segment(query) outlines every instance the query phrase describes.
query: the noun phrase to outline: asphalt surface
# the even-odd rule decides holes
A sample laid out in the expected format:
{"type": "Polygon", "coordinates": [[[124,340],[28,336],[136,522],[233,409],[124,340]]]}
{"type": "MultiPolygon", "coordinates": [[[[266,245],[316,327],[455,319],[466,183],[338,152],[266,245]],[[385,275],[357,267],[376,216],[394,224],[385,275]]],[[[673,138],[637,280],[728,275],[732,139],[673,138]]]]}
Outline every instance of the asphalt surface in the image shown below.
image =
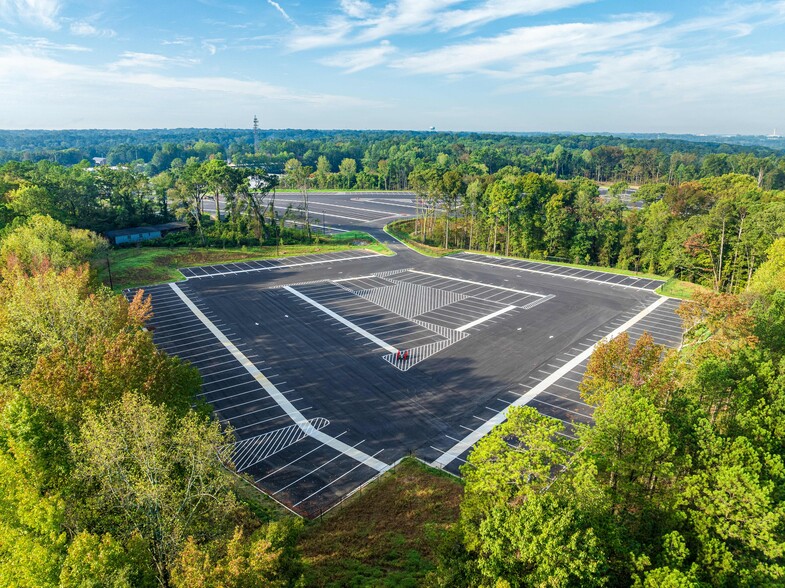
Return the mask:
{"type": "Polygon", "coordinates": [[[363,229],[390,244],[396,255],[390,258],[366,250],[184,270],[188,281],[144,289],[152,295],[154,316],[150,326],[160,347],[197,365],[205,379],[201,397],[213,406],[216,416],[233,429],[237,439],[232,460],[237,470],[252,477],[261,489],[307,518],[320,515],[409,453],[458,475],[472,444],[503,418],[506,407],[527,404],[565,423],[564,435],[574,435],[574,423],[590,423],[592,409],[581,401],[577,387],[594,343],[626,330],[633,340],[647,330],[659,344],[678,346],[682,335],[674,301],[653,294],[658,282],[560,266],[467,253],[438,259],[420,256],[384,234],[379,227],[414,210],[411,195],[311,195],[311,203],[334,212],[332,228],[343,230],[363,229]]]}

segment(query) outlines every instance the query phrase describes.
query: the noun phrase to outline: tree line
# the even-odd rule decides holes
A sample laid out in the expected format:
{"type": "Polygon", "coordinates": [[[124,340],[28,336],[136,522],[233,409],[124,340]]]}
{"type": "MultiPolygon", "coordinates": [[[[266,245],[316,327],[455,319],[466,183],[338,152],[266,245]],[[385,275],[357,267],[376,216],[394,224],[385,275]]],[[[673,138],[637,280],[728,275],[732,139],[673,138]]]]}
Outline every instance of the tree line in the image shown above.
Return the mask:
{"type": "Polygon", "coordinates": [[[729,173],[674,185],[663,183],[644,184],[634,196],[645,202],[641,209],[631,209],[619,196],[628,185],[622,182],[611,186],[607,198],[601,199],[597,183],[583,178],[560,182],[552,175],[528,172],[509,166],[492,175],[466,165],[453,168],[437,164],[418,166],[408,177],[419,204],[416,221],[409,223],[412,237],[428,244],[528,257],[598,265],[678,277],[709,286],[718,291],[736,292],[744,289],[756,268],[766,259],[766,250],[778,236],[785,236],[785,192],[761,188],[754,176],[729,173]]]}
{"type": "Polygon", "coordinates": [[[179,239],[192,244],[268,245],[303,238],[286,226],[286,209],[275,211],[275,192],[279,179],[261,169],[229,166],[223,159],[190,159],[152,177],[128,167],[91,167],[86,162],[73,166],[65,166],[44,161],[33,164],[28,162],[9,162],[0,167],[0,229],[35,215],[47,215],[69,226],[100,232],[121,228],[166,222],[176,219],[188,221],[193,236],[179,239]],[[204,209],[208,204],[212,205],[212,215],[204,209]]]}
{"type": "Polygon", "coordinates": [[[175,130],[107,131],[0,131],[0,162],[11,160],[37,161],[42,159],[70,166],[97,157],[105,157],[109,165],[128,165],[152,176],[192,157],[202,160],[219,157],[237,164],[262,167],[270,173],[281,174],[287,161],[294,158],[316,170],[322,156],[335,174],[345,159],[355,160],[357,174],[351,187],[374,189],[406,189],[408,175],[419,162],[434,161],[439,154],[445,154],[455,163],[483,164],[491,174],[506,166],[515,166],[525,171],[553,173],[561,180],[579,176],[601,181],[625,180],[631,183],[660,182],[677,183],[725,173],[740,173],[760,176],[762,187],[777,189],[785,188],[785,172],[781,148],[716,142],[707,142],[670,137],[657,139],[632,136],[586,135],[439,133],[389,131],[260,131],[255,140],[251,130],[229,129],[180,129],[175,130]]]}
{"type": "Polygon", "coordinates": [[[0,167],[0,226],[37,214],[46,214],[70,226],[100,231],[178,219],[190,222],[190,244],[270,244],[311,238],[307,200],[310,189],[407,189],[415,192],[420,205],[414,236],[432,244],[617,267],[678,276],[727,291],[743,289],[771,243],[782,231],[785,160],[770,151],[671,141],[655,146],[641,140],[580,136],[523,136],[373,132],[321,133],[304,131],[289,135],[263,137],[256,150],[241,150],[251,163],[227,164],[227,146],[202,139],[186,143],[132,144],[135,157],[146,148],[146,159],[133,160],[130,151],[115,160],[129,163],[96,167],[85,161],[69,166],[46,161],[10,161],[0,167]],[[620,200],[598,198],[597,180],[614,180],[616,186],[638,182],[637,196],[647,204],[640,210],[627,211],[620,200]],[[304,213],[274,203],[278,187],[294,188],[302,193],[304,213]],[[300,215],[304,215],[303,233],[292,230],[300,215]],[[278,172],[273,173],[266,157],[274,153],[278,172]]]}

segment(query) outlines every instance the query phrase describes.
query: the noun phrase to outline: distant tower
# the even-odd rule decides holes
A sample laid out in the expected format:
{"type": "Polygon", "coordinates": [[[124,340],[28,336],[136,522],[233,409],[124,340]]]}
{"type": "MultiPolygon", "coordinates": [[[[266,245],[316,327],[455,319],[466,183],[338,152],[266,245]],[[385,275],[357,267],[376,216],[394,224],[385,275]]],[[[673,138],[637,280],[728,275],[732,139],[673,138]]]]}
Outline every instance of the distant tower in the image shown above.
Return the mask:
{"type": "Polygon", "coordinates": [[[258,153],[258,132],[259,128],[258,123],[259,123],[258,119],[256,115],[254,115],[253,122],[253,127],[254,149],[254,154],[258,153]]]}

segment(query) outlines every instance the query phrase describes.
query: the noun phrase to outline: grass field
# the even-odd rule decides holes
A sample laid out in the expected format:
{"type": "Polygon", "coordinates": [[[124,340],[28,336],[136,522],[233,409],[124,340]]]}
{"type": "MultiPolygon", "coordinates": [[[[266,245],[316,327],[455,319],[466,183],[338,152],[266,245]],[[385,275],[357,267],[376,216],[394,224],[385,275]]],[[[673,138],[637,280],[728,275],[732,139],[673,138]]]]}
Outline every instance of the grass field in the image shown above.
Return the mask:
{"type": "Polygon", "coordinates": [[[368,249],[388,255],[393,253],[369,235],[361,232],[350,232],[332,237],[326,242],[309,245],[284,245],[279,248],[273,246],[233,248],[153,247],[143,247],[112,249],[109,254],[109,268],[104,257],[92,261],[98,273],[98,280],[109,286],[109,269],[111,267],[112,285],[116,292],[126,288],[176,281],[185,279],[177,268],[270,258],[342,251],[352,249],[368,249]]]}
{"type": "Polygon", "coordinates": [[[430,468],[411,458],[407,458],[393,470],[338,508],[307,527],[300,541],[300,547],[306,567],[306,585],[323,587],[364,586],[420,586],[425,576],[434,566],[434,551],[439,531],[457,520],[462,492],[462,483],[448,474],[430,468]]]}
{"type": "Polygon", "coordinates": [[[456,250],[433,246],[421,243],[413,239],[407,228],[414,221],[408,219],[393,222],[384,227],[385,232],[408,245],[409,247],[422,254],[431,257],[441,257],[456,252],[456,250]]]}
{"type": "Polygon", "coordinates": [[[708,290],[704,286],[676,279],[677,278],[670,278],[664,285],[657,290],[658,293],[670,297],[682,299],[692,299],[696,292],[708,290]]]}

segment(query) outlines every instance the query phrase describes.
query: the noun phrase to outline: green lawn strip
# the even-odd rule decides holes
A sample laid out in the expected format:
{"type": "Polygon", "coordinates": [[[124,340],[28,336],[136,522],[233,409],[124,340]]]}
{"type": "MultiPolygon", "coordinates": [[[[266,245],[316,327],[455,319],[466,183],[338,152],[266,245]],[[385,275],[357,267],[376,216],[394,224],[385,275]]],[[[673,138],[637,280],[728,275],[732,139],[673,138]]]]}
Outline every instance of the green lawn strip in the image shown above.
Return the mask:
{"type": "Polygon", "coordinates": [[[434,554],[438,532],[457,520],[463,485],[458,479],[428,467],[412,458],[407,458],[391,471],[323,518],[308,525],[301,538],[300,547],[306,567],[306,585],[325,587],[354,586],[420,586],[425,576],[434,566],[434,554]]]}
{"type": "Polygon", "coordinates": [[[421,243],[413,239],[410,234],[399,227],[404,223],[412,221],[408,218],[407,220],[395,221],[385,226],[384,231],[391,236],[401,241],[420,254],[431,257],[441,257],[458,252],[455,250],[441,248],[421,243]]]}
{"type": "Polygon", "coordinates": [[[643,279],[662,280],[664,281],[669,279],[668,277],[642,272],[603,266],[597,266],[547,260],[512,256],[508,256],[477,250],[467,250],[456,250],[452,253],[457,253],[463,251],[471,253],[509,259],[517,259],[558,266],[570,267],[580,269],[631,276],[643,279]]]}
{"type": "MultiPolygon", "coordinates": [[[[127,288],[177,281],[184,279],[178,268],[256,260],[268,258],[295,256],[343,251],[353,249],[368,249],[389,255],[389,250],[367,234],[360,232],[358,236],[340,239],[331,239],[332,243],[320,243],[309,245],[294,245],[236,248],[145,247],[114,249],[109,252],[113,287],[117,291],[127,288]]],[[[109,285],[109,274],[105,258],[98,258],[92,262],[97,271],[99,280],[105,284],[109,285]]]]}
{"type": "Polygon", "coordinates": [[[667,280],[656,292],[664,296],[675,298],[688,300],[693,298],[696,293],[707,289],[703,286],[690,282],[680,280],[674,277],[667,280]]]}
{"type": "Polygon", "coordinates": [[[348,231],[348,232],[331,235],[330,239],[332,243],[342,244],[347,243],[377,252],[387,256],[392,256],[396,254],[371,235],[362,231],[348,231]]]}

